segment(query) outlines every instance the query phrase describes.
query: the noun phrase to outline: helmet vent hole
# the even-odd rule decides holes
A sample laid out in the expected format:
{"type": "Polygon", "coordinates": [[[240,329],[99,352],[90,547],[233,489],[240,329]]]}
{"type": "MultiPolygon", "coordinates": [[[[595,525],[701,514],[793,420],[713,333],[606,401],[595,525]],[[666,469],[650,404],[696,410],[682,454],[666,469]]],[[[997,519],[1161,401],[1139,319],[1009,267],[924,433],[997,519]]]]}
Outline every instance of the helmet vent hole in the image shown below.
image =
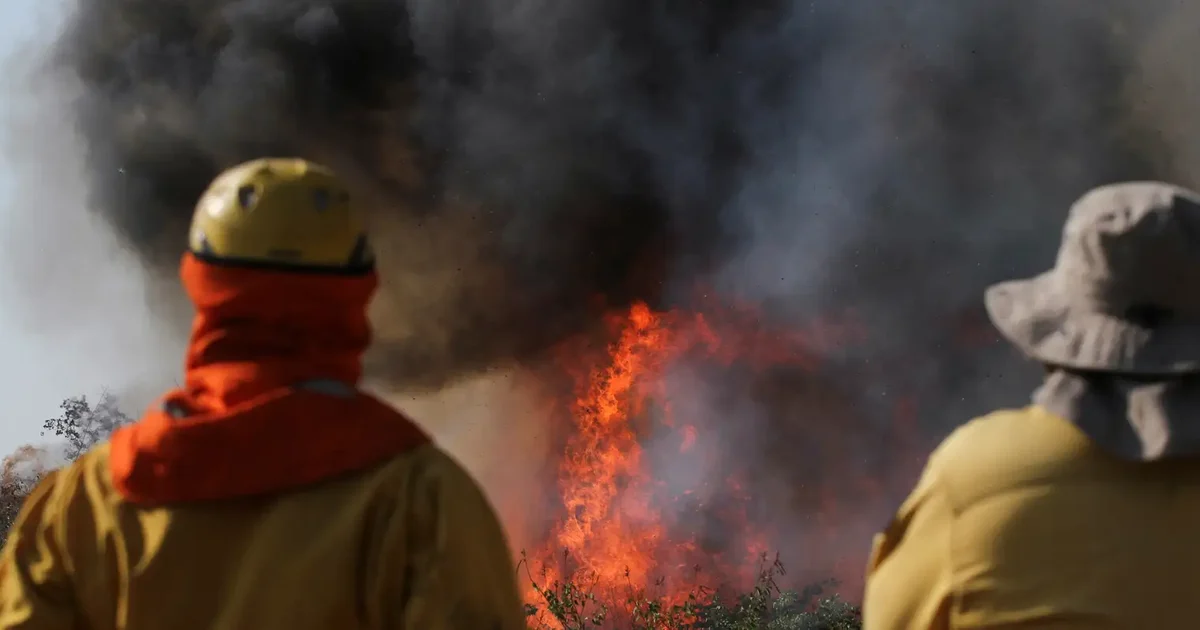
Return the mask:
{"type": "Polygon", "coordinates": [[[238,202],[243,209],[250,209],[255,202],[257,197],[257,191],[253,185],[246,185],[239,188],[237,192],[238,202]]]}

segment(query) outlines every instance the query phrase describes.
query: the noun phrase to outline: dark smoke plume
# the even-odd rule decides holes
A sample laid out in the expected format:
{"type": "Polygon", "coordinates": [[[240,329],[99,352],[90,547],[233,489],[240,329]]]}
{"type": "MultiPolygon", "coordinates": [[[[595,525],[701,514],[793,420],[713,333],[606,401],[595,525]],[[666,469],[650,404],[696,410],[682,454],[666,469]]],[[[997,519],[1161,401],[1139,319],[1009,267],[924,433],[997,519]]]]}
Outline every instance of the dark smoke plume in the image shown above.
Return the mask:
{"type": "Polygon", "coordinates": [[[1189,23],[1170,2],[1062,2],[1049,5],[979,2],[953,7],[934,2],[575,0],[571,2],[319,0],[80,0],[58,44],[57,70],[76,76],[84,90],[73,109],[86,141],[93,208],[147,261],[171,274],[194,199],[218,169],[261,154],[302,154],[333,163],[353,179],[377,224],[386,285],[380,362],[397,382],[430,386],[498,361],[529,355],[590,323],[596,295],[617,304],[638,297],[658,303],[680,299],[700,283],[761,305],[782,321],[852,306],[875,337],[863,359],[895,367],[885,386],[951,400],[982,383],[994,391],[1001,362],[976,351],[964,363],[946,323],[969,318],[985,283],[1036,270],[1049,262],[1064,207],[1088,187],[1122,177],[1178,177],[1194,164],[1186,87],[1177,85],[1186,49],[1161,44],[1164,25],[1189,23]]]}
{"type": "Polygon", "coordinates": [[[1190,58],[1181,47],[1143,51],[1163,24],[1180,23],[1171,2],[976,3],[799,1],[490,0],[471,4],[452,0],[78,0],[57,48],[56,70],[77,77],[84,90],[73,109],[86,141],[92,205],[145,260],[171,274],[194,200],[218,169],[261,154],[304,154],[333,163],[352,177],[373,213],[388,278],[380,362],[402,383],[433,385],[503,359],[525,356],[590,323],[597,295],[617,304],[636,297],[661,303],[700,282],[764,304],[781,319],[852,305],[881,337],[872,350],[898,361],[917,356],[931,387],[945,387],[941,353],[951,352],[943,323],[975,303],[984,284],[1047,264],[1063,208],[1087,187],[1117,178],[1178,174],[1173,157],[1187,157],[1188,109],[1155,85],[1158,102],[1143,100],[1137,86],[1190,58]]]}

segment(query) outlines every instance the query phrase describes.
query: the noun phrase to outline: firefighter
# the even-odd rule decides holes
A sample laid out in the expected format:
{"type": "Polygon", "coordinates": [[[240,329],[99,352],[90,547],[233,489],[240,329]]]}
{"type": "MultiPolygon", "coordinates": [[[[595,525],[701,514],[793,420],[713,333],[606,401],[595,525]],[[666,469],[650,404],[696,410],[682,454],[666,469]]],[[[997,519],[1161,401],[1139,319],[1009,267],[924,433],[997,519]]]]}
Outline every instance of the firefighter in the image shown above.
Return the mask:
{"type": "Polygon", "coordinates": [[[863,624],[867,630],[925,630],[959,628],[1082,628],[1178,629],[1195,627],[1200,616],[1200,537],[1200,346],[1200,194],[1163,183],[1135,182],[1099,187],[1076,202],[1068,216],[1055,268],[1035,278],[1002,283],[987,290],[985,304],[994,326],[1021,352],[1044,366],[1044,380],[1027,407],[995,412],[960,427],[931,455],[921,479],[885,531],[876,537],[868,569],[863,624]]]}
{"type": "Polygon", "coordinates": [[[65,468],[47,475],[30,495],[7,540],[0,563],[0,629],[301,630],[305,629],[526,630],[510,547],[490,505],[469,475],[405,416],[357,388],[361,357],[370,339],[366,308],[378,283],[364,227],[345,186],[329,169],[304,160],[271,158],[247,162],[220,175],[197,203],[180,277],[197,311],[187,352],[185,383],[137,420],[65,468]]]}

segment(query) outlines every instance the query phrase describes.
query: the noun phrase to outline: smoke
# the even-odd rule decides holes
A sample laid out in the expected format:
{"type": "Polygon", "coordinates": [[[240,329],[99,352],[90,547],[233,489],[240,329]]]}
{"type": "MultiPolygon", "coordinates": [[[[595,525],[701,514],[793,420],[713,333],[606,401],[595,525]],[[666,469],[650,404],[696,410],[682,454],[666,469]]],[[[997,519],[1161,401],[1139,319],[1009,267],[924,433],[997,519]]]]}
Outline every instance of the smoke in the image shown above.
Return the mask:
{"type": "Polygon", "coordinates": [[[531,549],[540,542],[545,524],[544,515],[549,513],[537,483],[553,472],[546,467],[554,450],[553,435],[545,421],[549,407],[540,383],[525,372],[514,370],[495,370],[434,393],[411,394],[397,391],[387,383],[374,383],[375,388],[393,404],[401,408],[435,436],[440,447],[459,457],[462,464],[479,482],[498,511],[514,550],[531,549]]]}
{"type": "Polygon", "coordinates": [[[1144,25],[1122,3],[1064,3],[1038,9],[991,2],[951,9],[927,3],[766,2],[749,9],[733,2],[682,3],[494,1],[467,9],[454,2],[222,1],[91,0],[77,3],[56,47],[53,68],[80,86],[71,106],[85,142],[89,204],[146,263],[170,277],[194,199],[218,169],[257,155],[298,153],[332,162],[355,181],[377,227],[388,282],[379,306],[382,338],[373,367],[408,385],[433,387],[503,360],[524,358],[590,322],[598,295],[618,304],[635,296],[660,302],[701,279],[775,305],[785,318],[833,305],[857,304],[910,349],[929,335],[930,312],[974,302],[984,283],[1043,262],[1064,205],[1093,183],[1146,173],[1121,130],[1158,112],[1177,104],[1132,107],[1124,90],[1140,71],[1142,33],[1115,34],[1144,25]]]}
{"type": "MultiPolygon", "coordinates": [[[[77,222],[86,206],[148,270],[154,308],[178,308],[170,282],[194,199],[219,169],[262,154],[299,154],[330,162],[354,183],[376,232],[383,276],[371,373],[390,390],[438,389],[495,366],[528,364],[552,343],[594,326],[597,312],[641,298],[661,306],[683,303],[699,287],[758,306],[775,323],[799,322],[825,314],[850,312],[870,334],[869,342],[830,354],[830,370],[861,422],[846,429],[863,449],[888,450],[882,439],[901,395],[918,400],[918,429],[931,438],[991,406],[1023,404],[1030,381],[1007,348],[965,346],[954,329],[979,325],[981,291],[990,282],[1037,272],[1051,263],[1065,209],[1085,189],[1111,180],[1156,177],[1193,185],[1200,162],[1193,126],[1200,85],[1189,68],[1197,8],[1167,0],[1075,0],[1051,3],[891,1],[489,0],[76,0],[44,70],[63,91],[43,101],[66,103],[79,134],[87,203],[61,201],[77,222]]],[[[799,432],[824,418],[782,392],[778,406],[760,388],[748,387],[724,407],[751,417],[741,441],[751,453],[777,431],[799,432]]],[[[76,157],[32,143],[39,170],[26,170],[25,205],[54,181],[44,165],[76,157]]],[[[786,452],[768,457],[776,478],[790,480],[813,474],[786,452]]],[[[35,225],[5,235],[46,244],[35,225]]],[[[46,291],[30,287],[29,303],[44,306],[46,291]]],[[[446,393],[450,415],[470,405],[446,393]]]]}
{"type": "MultiPolygon", "coordinates": [[[[46,34],[60,30],[65,16],[60,3],[14,3],[5,31],[7,47],[0,63],[0,84],[6,97],[0,101],[0,141],[5,149],[0,155],[5,177],[0,184],[0,298],[3,324],[8,330],[4,355],[19,378],[6,380],[10,415],[50,413],[59,399],[109,388],[135,410],[177,379],[182,364],[180,339],[163,328],[163,307],[146,303],[146,291],[154,286],[137,254],[124,250],[101,215],[84,212],[86,163],[80,137],[73,128],[70,104],[79,92],[77,85],[59,75],[45,72],[46,34]]],[[[13,427],[31,423],[27,431],[15,427],[12,439],[25,434],[36,437],[40,422],[35,415],[14,420],[13,427]]]]}

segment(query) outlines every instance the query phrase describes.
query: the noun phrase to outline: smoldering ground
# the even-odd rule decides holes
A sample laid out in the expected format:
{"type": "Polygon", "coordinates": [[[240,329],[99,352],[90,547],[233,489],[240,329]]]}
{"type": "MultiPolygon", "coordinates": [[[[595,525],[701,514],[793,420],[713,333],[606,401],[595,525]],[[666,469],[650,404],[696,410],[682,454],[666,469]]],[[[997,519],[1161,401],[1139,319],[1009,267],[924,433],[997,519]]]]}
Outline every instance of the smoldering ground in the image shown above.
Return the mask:
{"type": "MultiPolygon", "coordinates": [[[[869,334],[868,343],[830,349],[828,378],[865,420],[845,427],[866,450],[886,451],[894,399],[918,400],[918,430],[929,439],[989,406],[1022,404],[1029,384],[1018,359],[1000,345],[964,346],[952,327],[979,319],[979,294],[989,282],[1037,271],[1049,264],[1068,202],[1093,185],[1116,179],[1159,177],[1191,184],[1196,165],[1193,112],[1200,93],[1186,69],[1194,52],[1183,25],[1196,24],[1197,8],[1171,1],[1073,1],[1038,5],[998,2],[789,1],[491,0],[469,4],[452,0],[76,0],[39,79],[63,86],[60,99],[79,133],[86,197],[77,209],[98,216],[157,277],[171,278],[195,197],[218,169],[261,154],[300,154],[332,163],[352,181],[375,229],[385,282],[375,315],[379,336],[371,373],[394,389],[434,390],[495,365],[532,365],[545,347],[594,325],[596,313],[641,297],[661,307],[685,303],[698,287],[757,306],[771,322],[785,324],[849,310],[869,334]]],[[[757,421],[726,423],[749,453],[780,431],[803,443],[804,425],[829,421],[786,394],[787,415],[772,410],[762,388],[745,388],[726,408],[754,414],[757,421]]],[[[773,473],[784,480],[814,474],[781,452],[770,458],[773,473]]],[[[33,169],[20,184],[20,202],[33,205],[49,177],[33,169]]],[[[33,135],[9,149],[34,163],[48,158],[33,135]]],[[[31,309],[54,303],[53,287],[37,286],[22,297],[31,309]]],[[[150,293],[151,304],[178,304],[169,281],[150,293]]],[[[502,424],[513,410],[487,411],[502,424]]]]}

